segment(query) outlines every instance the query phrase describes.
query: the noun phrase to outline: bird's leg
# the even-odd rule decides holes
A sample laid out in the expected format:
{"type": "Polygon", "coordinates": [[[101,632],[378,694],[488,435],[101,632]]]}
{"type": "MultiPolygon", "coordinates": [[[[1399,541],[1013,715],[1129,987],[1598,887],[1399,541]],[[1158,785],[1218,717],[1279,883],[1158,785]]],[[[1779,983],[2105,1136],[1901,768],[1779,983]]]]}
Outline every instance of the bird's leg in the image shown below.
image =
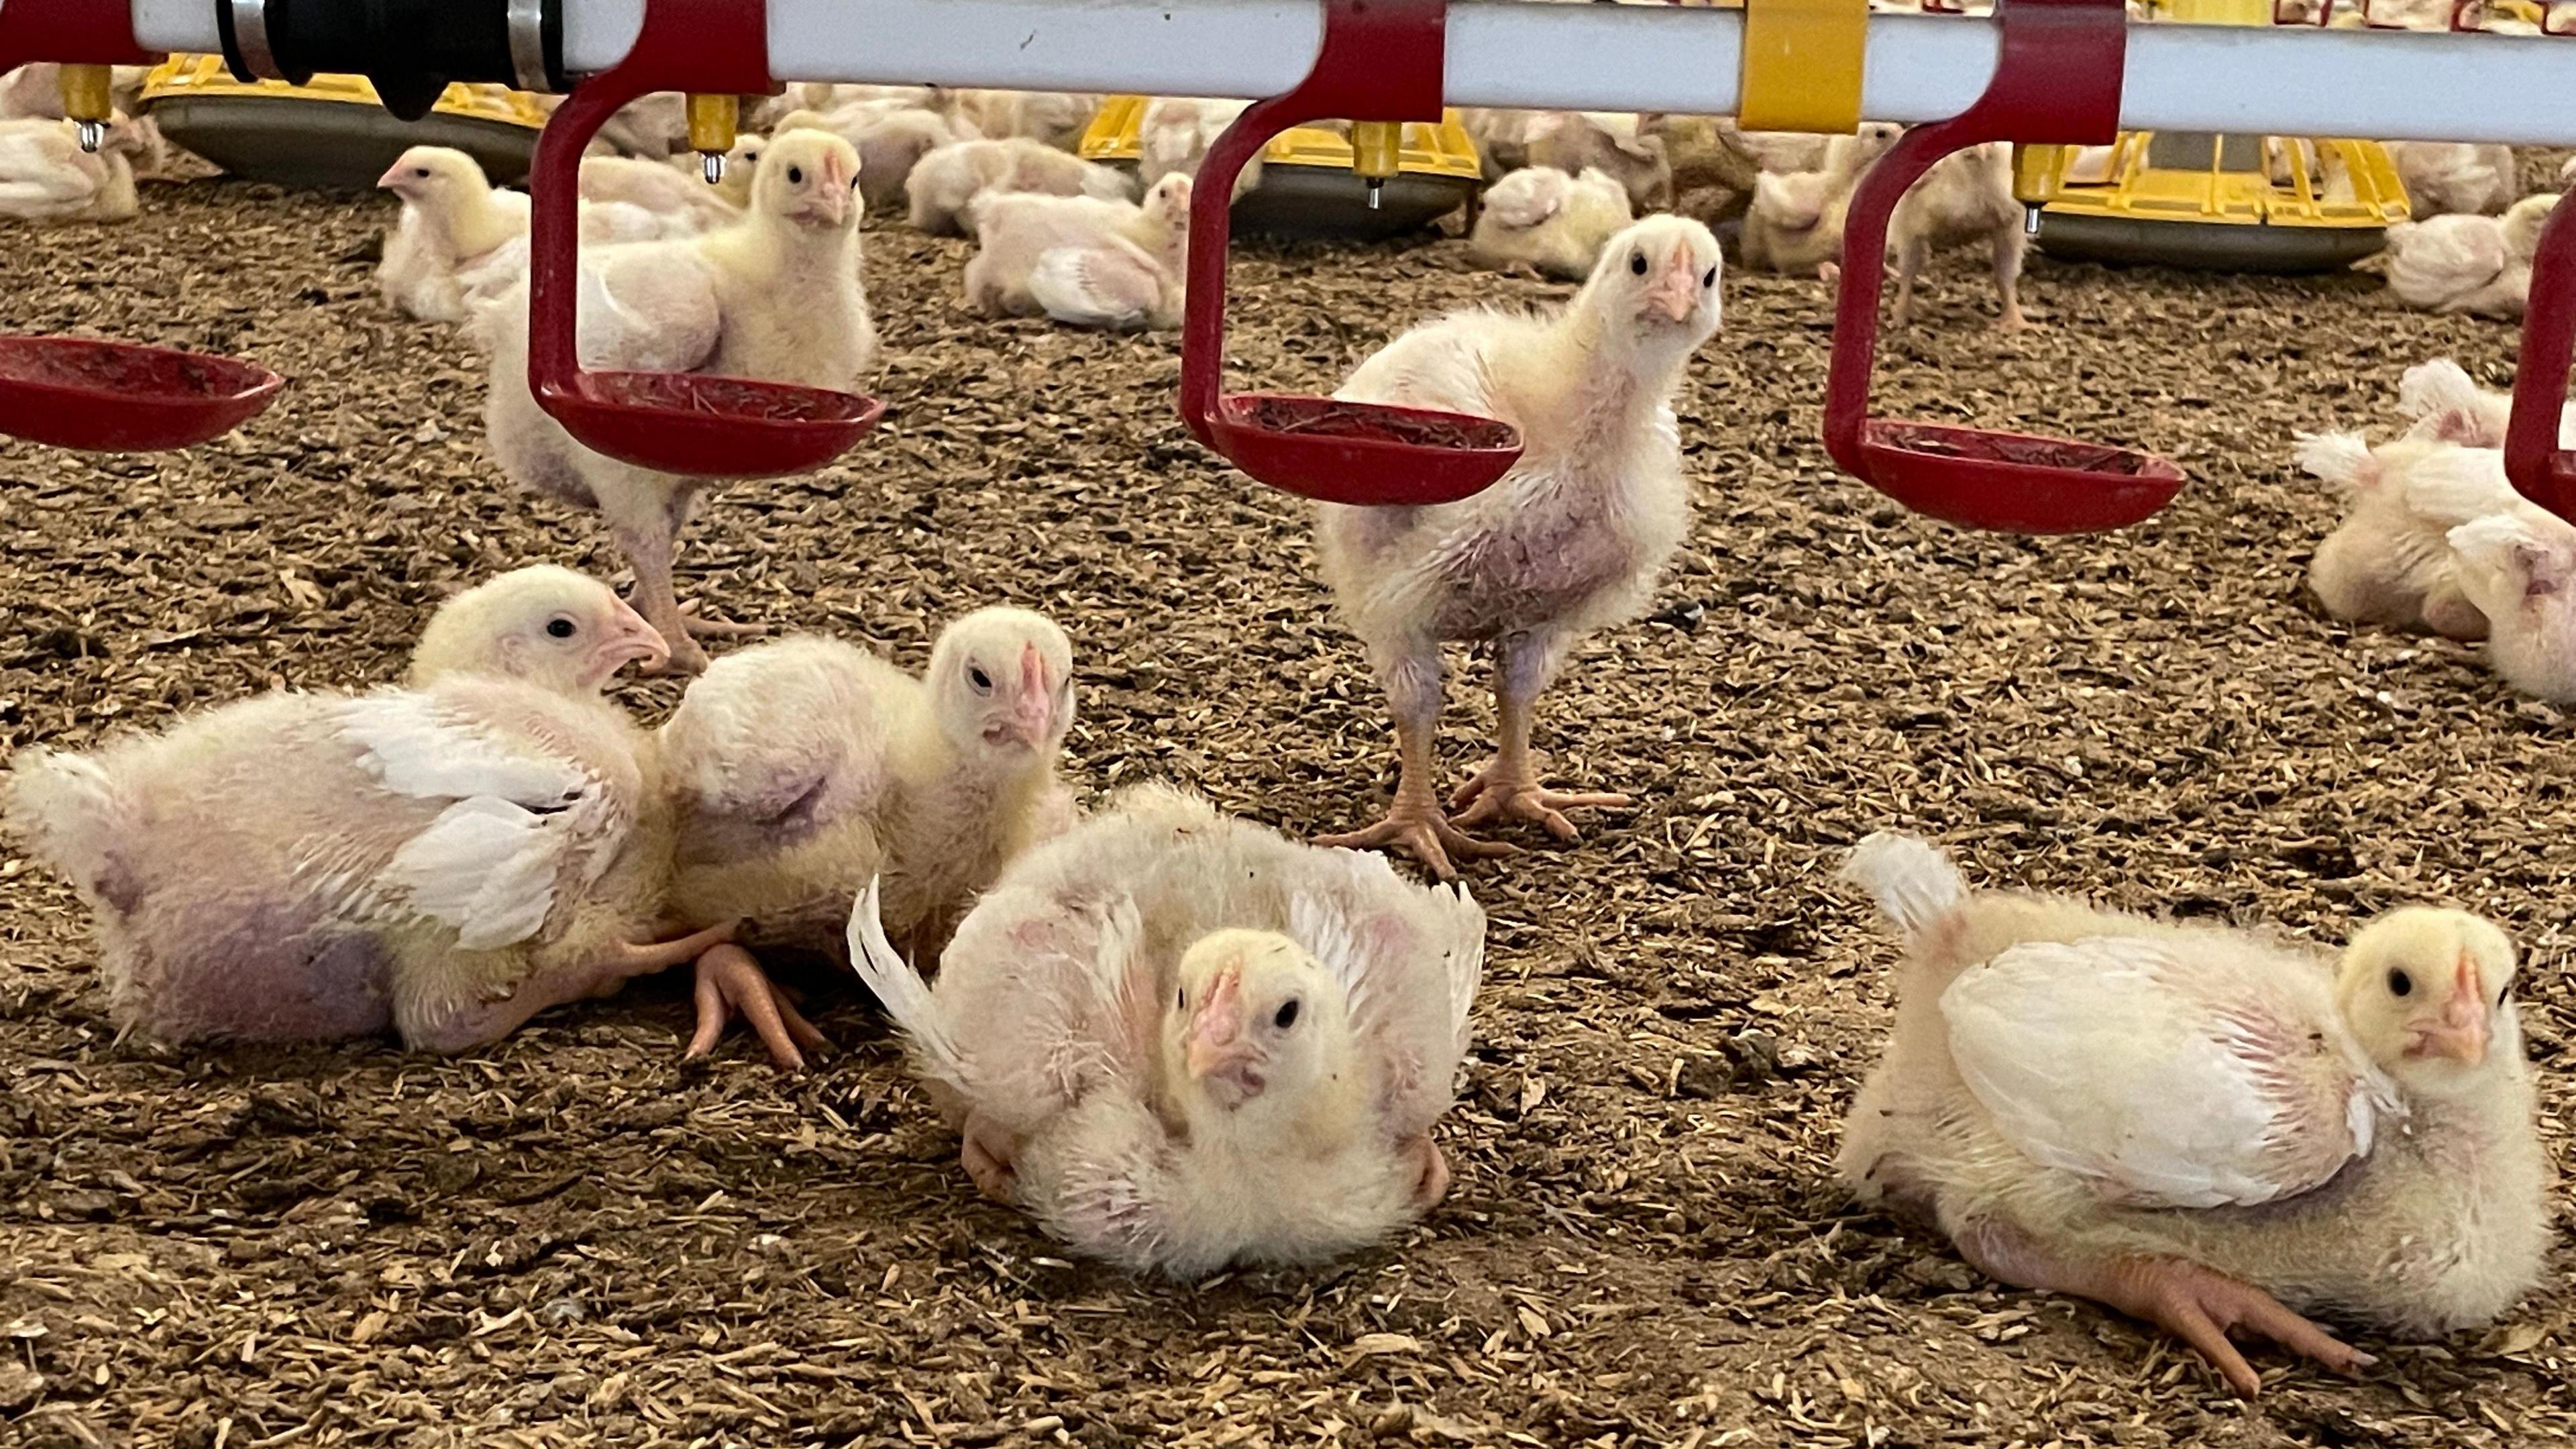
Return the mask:
{"type": "Polygon", "coordinates": [[[2260,1377],[2229,1340],[2230,1330],[2245,1329],[2346,1375],[2375,1362],[2375,1357],[2346,1345],[2257,1286],[2180,1259],[2146,1256],[2085,1259],[2052,1251],[2019,1230],[2003,1224],[1982,1222],[1953,1235],[1958,1247],[1971,1264],[1991,1276],[2023,1287],[2083,1296],[2160,1327],[2184,1340],[2215,1368],[2239,1397],[2252,1400],[2260,1391],[2260,1377]]]}
{"type": "Polygon", "coordinates": [[[1515,634],[1500,641],[1497,650],[1496,695],[1500,737],[1497,756],[1461,786],[1452,798],[1452,807],[1464,809],[1457,822],[1463,826],[1496,819],[1522,820],[1540,825],[1561,841],[1577,841],[1581,832],[1560,812],[1569,808],[1616,807],[1631,803],[1627,795],[1612,793],[1560,793],[1540,786],[1531,738],[1535,699],[1554,675],[1568,642],[1561,634],[1515,634]]]}
{"type": "Polygon", "coordinates": [[[1928,244],[1925,239],[1910,237],[1899,245],[1899,282],[1891,314],[1891,327],[1904,328],[1911,322],[1917,277],[1928,258],[1928,244]]]}
{"type": "Polygon", "coordinates": [[[804,1051],[821,1052],[829,1047],[828,1040],[798,1012],[794,995],[770,981],[750,952],[726,942],[697,957],[695,996],[698,1024],[683,1059],[701,1058],[713,1049],[737,1011],[750,1022],[778,1067],[796,1072],[805,1066],[804,1051]]]}
{"type": "Polygon", "coordinates": [[[1008,1134],[980,1114],[970,1114],[961,1130],[960,1162],[981,1191],[996,1201],[1008,1204],[1016,1201],[1016,1176],[1008,1134]]]}
{"type": "Polygon", "coordinates": [[[562,1004],[609,995],[627,980],[670,968],[730,940],[737,924],[729,922],[671,941],[655,943],[613,943],[592,956],[525,980],[504,999],[480,1000],[452,1010],[398,1008],[397,1019],[406,1043],[417,1049],[449,1055],[498,1041],[543,1011],[562,1004]]]}
{"type": "Polygon", "coordinates": [[[1426,1133],[1409,1144],[1409,1152],[1418,1161],[1418,1174],[1412,1196],[1413,1206],[1426,1211],[1444,1199],[1451,1182],[1451,1174],[1442,1152],[1426,1133]]]}
{"type": "Polygon", "coordinates": [[[2031,323],[2020,307],[2018,291],[2027,245],[2027,238],[2017,225],[1997,236],[1993,247],[1992,271],[2001,305],[2000,329],[2009,332],[2025,330],[2031,323]]]}
{"type": "Polygon", "coordinates": [[[1399,749],[1399,781],[1386,818],[1360,831],[1318,838],[1317,844],[1367,850],[1400,843],[1444,881],[1456,878],[1451,855],[1467,860],[1516,854],[1515,846],[1475,839],[1451,826],[1431,784],[1435,770],[1434,743],[1440,706],[1440,667],[1436,644],[1426,642],[1400,657],[1382,662],[1380,674],[1390,702],[1399,749]]]}
{"type": "Polygon", "coordinates": [[[695,642],[688,618],[677,601],[672,576],[675,541],[672,529],[659,519],[650,523],[615,526],[615,539],[636,577],[632,605],[662,636],[669,650],[669,661],[659,669],[644,672],[694,674],[704,671],[709,658],[695,642]]]}

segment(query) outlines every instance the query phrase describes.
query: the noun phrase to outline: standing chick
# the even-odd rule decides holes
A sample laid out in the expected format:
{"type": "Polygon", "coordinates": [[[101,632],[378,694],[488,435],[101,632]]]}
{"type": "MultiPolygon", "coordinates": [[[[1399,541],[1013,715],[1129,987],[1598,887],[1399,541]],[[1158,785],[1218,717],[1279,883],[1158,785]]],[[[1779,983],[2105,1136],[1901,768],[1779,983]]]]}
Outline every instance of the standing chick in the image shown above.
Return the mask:
{"type": "MultiPolygon", "coordinates": [[[[837,136],[797,130],[770,143],[743,224],[697,237],[600,249],[584,259],[580,298],[580,357],[587,368],[703,373],[849,390],[875,365],[879,346],[860,278],[855,152],[837,136]]],[[[671,644],[671,667],[693,673],[707,658],[689,635],[744,632],[683,613],[671,582],[677,534],[707,480],[653,473],[584,449],[536,404],[526,378],[527,309],[523,290],[506,299],[491,315],[492,364],[486,419],[490,450],[506,473],[520,485],[603,514],[636,577],[635,604],[671,644]]]]}
{"type": "Polygon", "coordinates": [[[1154,183],[1143,204],[1027,193],[986,193],[971,205],[980,248],[964,269],[967,304],[988,315],[1023,316],[1041,313],[1067,325],[1120,329],[1177,327],[1184,301],[1191,178],[1174,173],[1154,183]]]}
{"type": "Polygon", "coordinates": [[[1898,263],[1898,287],[1891,314],[1892,325],[1903,327],[1911,320],[1916,279],[1933,250],[1984,240],[1990,247],[1993,279],[2002,309],[1998,325],[2009,332],[2028,325],[2018,301],[2018,286],[2027,247],[2024,210],[2013,194],[2011,145],[1988,143],[1945,156],[1904,194],[1890,216],[1887,242],[1898,263]]]}
{"type": "Polygon", "coordinates": [[[2385,272],[2390,293],[2411,309],[2441,313],[2464,313],[2501,320],[2519,320],[2524,313],[2540,232],[2559,197],[2545,193],[2523,198],[2498,218],[2449,214],[2389,227],[2385,252],[2356,266],[2385,272]]]}
{"type": "Polygon", "coordinates": [[[1495,650],[1500,752],[1452,798],[1464,825],[1497,818],[1532,821],[1566,841],[1579,837],[1562,808],[1625,804],[1624,795],[1559,793],[1542,788],[1530,742],[1533,705],[1581,634],[1636,616],[1687,524],[1688,500],[1671,400],[1690,354],[1720,326],[1720,250],[1706,227],[1683,218],[1649,217],[1614,238],[1581,291],[1552,317],[1468,311],[1411,330],[1362,363],[1338,394],[1339,398],[1496,417],[1517,427],[1526,452],[1493,488],[1458,502],[1417,508],[1322,505],[1318,517],[1318,557],[1343,619],[1366,646],[1393,713],[1401,771],[1390,814],[1378,825],[1324,843],[1363,846],[1402,843],[1445,879],[1453,874],[1450,855],[1506,855],[1512,848],[1473,839],[1451,824],[1434,794],[1434,743],[1441,706],[1442,640],[1486,642],[1495,650]]]}
{"type": "Polygon", "coordinates": [[[449,601],[422,639],[410,688],[353,696],[282,692],[203,713],[160,735],[125,739],[86,756],[26,750],[13,763],[9,817],[48,866],[74,883],[95,916],[115,1020],[169,1040],[318,1040],[395,1031],[413,1048],[455,1053],[499,1039],[537,1012],[692,959],[728,935],[722,926],[676,942],[653,943],[670,846],[646,740],[597,690],[626,662],[658,658],[663,641],[603,585],[559,569],[512,573],[449,601]]]}
{"type": "Polygon", "coordinates": [[[1152,786],[1014,864],[967,916],[929,988],[876,928],[872,890],[850,920],[851,960],[904,1033],[915,1067],[961,1135],[961,1162],[985,1193],[1024,1205],[1054,1237],[1127,1268],[1192,1279],[1234,1262],[1310,1264],[1381,1239],[1441,1200],[1450,1174],[1430,1131],[1451,1104],[1482,964],[1484,915],[1464,891],[1407,885],[1379,858],[1297,845],[1264,828],[1220,817],[1200,799],[1152,786]]]}
{"type": "Polygon", "coordinates": [[[2015,1285],[2088,1297],[2183,1337],[2249,1399],[2260,1382],[2227,1334],[2248,1329],[2340,1371],[2371,1362],[2299,1315],[2320,1313],[2408,1337],[2432,1336],[2493,1321],[2537,1281],[2548,1242],[2548,1161],[2535,1132],[2535,1092],[2509,990],[2516,954],[2494,925],[2462,912],[2407,908],[2379,918],[2353,939],[2341,960],[2227,929],[2169,925],[2060,899],[1967,890],[1950,863],[1920,839],[1881,832],[1856,848],[1844,877],[1868,888],[1907,944],[1892,1039],[1849,1114],[1838,1167],[1855,1194],[1934,1225],[1981,1271],[2015,1285]]]}
{"type": "Polygon", "coordinates": [[[2457,559],[2460,587],[2487,620],[2486,655],[2491,668],[2516,690],[2558,704],[2576,704],[2576,526],[2534,507],[2472,520],[2448,532],[2448,542],[2457,559]]]}
{"type": "MultiPolygon", "coordinates": [[[[746,944],[829,951],[839,948],[854,900],[873,878],[884,879],[885,919],[926,958],[1011,857],[1061,826],[1071,809],[1054,771],[1074,709],[1071,646],[1056,624],[1024,610],[994,608],[964,616],[942,632],[924,678],[916,679],[862,648],[811,636],[759,646],[717,661],[691,688],[659,738],[678,813],[678,873],[670,900],[676,919],[701,924],[743,919],[746,944]]],[[[700,1028],[690,1054],[711,1049],[733,1007],[750,1015],[781,1066],[802,1066],[797,1048],[820,1041],[774,994],[750,954],[730,947],[700,965],[700,1028]]]]}
{"type": "Polygon", "coordinates": [[[1086,196],[1121,201],[1129,195],[1126,178],[1111,168],[1082,160],[1023,137],[1004,140],[970,140],[939,147],[921,158],[905,181],[909,225],[932,235],[971,235],[970,203],[986,192],[1033,192],[1061,196],[1086,196]]]}
{"type": "Polygon", "coordinates": [[[1579,178],[1548,167],[1532,167],[1512,172],[1486,189],[1469,244],[1470,255],[1480,264],[1498,270],[1520,263],[1561,281],[1587,278],[1609,239],[1633,221],[1628,194],[1617,181],[1597,169],[1586,169],[1579,178]]]}
{"type": "Polygon", "coordinates": [[[1741,247],[1744,264],[1757,269],[1791,275],[1813,275],[1840,259],[1845,218],[1853,191],[1866,170],[1902,133],[1898,126],[1870,123],[1851,136],[1829,137],[1818,170],[1782,173],[1766,169],[1756,176],[1753,196],[1744,222],[1741,247]]]}
{"type": "Polygon", "coordinates": [[[131,157],[137,138],[132,128],[121,123],[110,127],[108,144],[96,153],[83,152],[71,123],[44,119],[0,120],[0,218],[49,221],[115,221],[132,219],[140,210],[131,157]]]}
{"type": "MultiPolygon", "coordinates": [[[[1166,175],[1180,174],[1194,179],[1213,143],[1248,106],[1247,101],[1165,97],[1152,100],[1139,118],[1137,180],[1140,186],[1150,187],[1166,175]]],[[[1258,152],[1239,174],[1234,193],[1237,200],[1259,184],[1264,165],[1258,152]]]]}

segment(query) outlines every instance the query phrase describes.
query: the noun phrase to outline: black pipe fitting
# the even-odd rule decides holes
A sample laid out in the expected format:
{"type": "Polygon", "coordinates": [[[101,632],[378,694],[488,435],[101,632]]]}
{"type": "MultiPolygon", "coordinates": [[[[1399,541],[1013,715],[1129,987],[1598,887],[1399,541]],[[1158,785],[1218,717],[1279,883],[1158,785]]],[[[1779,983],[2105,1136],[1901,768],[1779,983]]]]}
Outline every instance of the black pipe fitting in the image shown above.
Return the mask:
{"type": "MultiPolygon", "coordinates": [[[[530,7],[522,0],[414,0],[258,0],[270,70],[256,64],[256,47],[245,47],[236,32],[235,0],[214,0],[227,65],[239,79],[279,78],[301,85],[317,72],[364,74],[389,112],[406,121],[427,115],[448,83],[527,84],[514,60],[510,12],[530,7]]],[[[569,88],[562,70],[561,0],[543,0],[538,6],[546,88],[559,93],[569,88]]]]}

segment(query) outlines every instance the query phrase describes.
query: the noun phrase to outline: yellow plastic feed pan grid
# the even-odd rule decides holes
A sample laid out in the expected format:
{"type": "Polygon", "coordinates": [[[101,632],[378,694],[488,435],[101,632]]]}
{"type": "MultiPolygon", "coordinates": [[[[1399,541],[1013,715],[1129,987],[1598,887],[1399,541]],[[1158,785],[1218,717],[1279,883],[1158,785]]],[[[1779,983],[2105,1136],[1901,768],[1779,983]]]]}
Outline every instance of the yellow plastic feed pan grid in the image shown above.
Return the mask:
{"type": "Polygon", "coordinates": [[[293,185],[368,187],[411,145],[430,144],[454,147],[475,156],[496,185],[524,180],[537,134],[549,113],[536,97],[497,85],[450,84],[426,118],[403,123],[381,109],[373,86],[360,75],[318,75],[302,87],[279,81],[240,82],[231,75],[220,56],[175,55],[150,72],[141,101],[169,140],[241,177],[293,185]]]}
{"type": "MultiPolygon", "coordinates": [[[[1383,181],[1376,210],[1369,208],[1366,182],[1356,173],[1353,143],[1343,130],[1329,125],[1301,125],[1281,132],[1264,147],[1260,183],[1236,199],[1233,214],[1236,231],[1295,237],[1385,238],[1416,230],[1467,203],[1483,179],[1477,149],[1451,110],[1437,123],[1408,122],[1403,125],[1398,174],[1383,181]]],[[[1080,141],[1080,155],[1090,160],[1132,168],[1140,158],[1140,124],[1152,98],[1120,94],[1109,98],[1080,141]]]]}
{"type": "Polygon", "coordinates": [[[2052,256],[2114,263],[2157,264],[2225,271],[2293,273],[2336,270],[2382,249],[2386,227],[2409,219],[2405,190],[2384,147],[2368,141],[2141,132],[2124,134],[2109,148],[2027,147],[2018,160],[2017,191],[2024,199],[2045,201],[2039,245],[2052,256]]]}

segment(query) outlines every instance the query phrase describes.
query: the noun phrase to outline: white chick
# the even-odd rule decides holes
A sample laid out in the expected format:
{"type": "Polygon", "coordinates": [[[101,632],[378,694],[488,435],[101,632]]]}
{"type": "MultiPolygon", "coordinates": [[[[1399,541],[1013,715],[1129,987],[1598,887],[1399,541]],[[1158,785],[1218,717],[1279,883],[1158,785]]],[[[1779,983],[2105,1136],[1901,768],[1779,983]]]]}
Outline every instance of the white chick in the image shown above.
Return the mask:
{"type": "Polygon", "coordinates": [[[1389,815],[1376,826],[1324,842],[1358,847],[1402,843],[1445,879],[1453,874],[1450,855],[1508,855],[1512,847],[1473,839],[1456,826],[1504,818],[1538,823],[1563,841],[1579,838],[1562,808],[1625,804],[1620,794],[1561,794],[1541,787],[1531,741],[1533,704],[1583,634],[1636,616],[1685,528],[1689,505],[1671,399],[1691,354],[1720,327],[1720,249],[1706,227],[1684,218],[1647,217],[1613,239],[1589,279],[1565,309],[1544,317],[1469,310],[1410,330],[1360,364],[1336,397],[1498,418],[1517,427],[1526,452],[1497,484],[1463,501],[1418,508],[1321,505],[1317,525],[1318,557],[1342,618],[1365,645],[1394,717],[1401,773],[1389,815]],[[1495,651],[1499,754],[1452,798],[1468,812],[1453,826],[1434,795],[1434,739],[1442,706],[1442,640],[1488,642],[1495,651]]]}
{"type": "Polygon", "coordinates": [[[2511,147],[2505,145],[2414,141],[2383,143],[2405,187],[2412,219],[2419,221],[2444,214],[2491,215],[2503,212],[2520,194],[2518,161],[2511,147]]]}
{"type": "Polygon", "coordinates": [[[1458,108],[1458,121],[1478,150],[1485,180],[1489,183],[1528,166],[1528,134],[1542,112],[1493,108],[1458,108]]]}
{"type": "Polygon", "coordinates": [[[1900,328],[1911,321],[1916,280],[1933,250],[1983,241],[1990,247],[1992,273],[2001,308],[1998,326],[2010,332],[2028,325],[2018,301],[2018,285],[2027,246],[2024,209],[2013,193],[2011,145],[1991,142],[1956,152],[1935,163],[1901,198],[1889,217],[1888,246],[1897,263],[1898,281],[1890,322],[1900,328]]]}
{"type": "Polygon", "coordinates": [[[689,961],[730,934],[726,927],[654,943],[670,847],[647,741],[597,690],[623,663],[659,657],[663,641],[601,583],[544,568],[509,575],[450,600],[423,640],[411,688],[350,695],[281,692],[201,714],[160,735],[127,738],[85,756],[30,749],[13,761],[9,817],[48,866],[74,883],[95,916],[115,1020],[168,1040],[316,1040],[397,1031],[412,1048],[451,1053],[493,1042],[544,1008],[612,990],[629,977],[689,961]]]}
{"type": "Polygon", "coordinates": [[[1122,330],[1178,326],[1184,301],[1191,178],[1173,173],[1154,183],[1143,204],[1031,193],[986,193],[971,203],[980,248],[964,269],[965,298],[971,307],[993,317],[1041,314],[1068,325],[1122,330]]]}
{"type": "Polygon", "coordinates": [[[1520,263],[1560,280],[1579,280],[1589,275],[1607,241],[1633,221],[1628,194],[1615,179],[1594,168],[1576,177],[1552,168],[1534,167],[1511,172],[1486,190],[1469,241],[1470,255],[1481,265],[1498,270],[1520,263]]]}
{"type": "Polygon", "coordinates": [[[2469,601],[2482,611],[2487,621],[2486,656],[2491,668],[2512,687],[2528,695],[2562,705],[2576,703],[2576,527],[2534,507],[2476,519],[2451,530],[2446,538],[2458,561],[2459,582],[2469,601]]]}
{"type": "Polygon", "coordinates": [[[1006,140],[970,140],[942,146],[921,157],[905,181],[909,225],[932,235],[971,235],[970,202],[985,192],[1025,192],[1122,200],[1129,196],[1126,177],[1111,168],[1082,160],[1023,137],[1006,140]]]}
{"type": "Polygon", "coordinates": [[[385,239],[375,282],[389,306],[423,321],[454,323],[469,320],[469,291],[496,295],[524,272],[530,201],[524,193],[494,189],[473,157],[452,148],[419,145],[404,151],[376,183],[402,200],[400,215],[385,239]]]}
{"type": "MultiPolygon", "coordinates": [[[[2474,448],[2501,448],[2506,440],[2513,406],[2510,394],[2483,388],[2452,358],[2438,358],[2409,369],[2400,377],[2399,412],[2413,424],[2411,433],[2474,448]]],[[[2576,448],[2576,401],[2562,406],[2558,443],[2561,448],[2576,448]]]]}
{"type": "Polygon", "coordinates": [[[955,92],[952,104],[970,119],[982,136],[995,139],[1027,138],[1061,151],[1073,151],[1100,110],[1104,97],[1097,94],[987,90],[955,92]]]}
{"type": "MultiPolygon", "coordinates": [[[[1178,173],[1194,179],[1212,144],[1249,105],[1241,100],[1166,97],[1150,101],[1139,120],[1137,178],[1140,187],[1150,187],[1165,176],[1178,173]]],[[[1257,153],[1238,175],[1234,195],[1238,200],[1259,184],[1263,169],[1262,157],[1257,153]]]]}
{"type": "Polygon", "coordinates": [[[931,989],[889,946],[865,897],[850,922],[851,960],[904,1033],[914,1065],[961,1134],[961,1161],[984,1192],[1023,1205],[1053,1237],[1129,1269],[1194,1279],[1234,1262],[1311,1264],[1379,1240],[1429,1210],[1447,1191],[1449,1168],[1429,1133],[1451,1103],[1482,963],[1484,915],[1464,891],[1406,884],[1378,857],[1302,846],[1170,789],[1147,787],[1014,864],[961,925],[931,989]]]}
{"type": "Polygon", "coordinates": [[[1902,128],[1870,123],[1853,135],[1828,138],[1821,169],[1786,174],[1765,169],[1757,176],[1740,243],[1745,266],[1790,275],[1811,275],[1840,260],[1845,219],[1852,193],[1868,167],[1894,143],[1902,128]]]}
{"type": "MultiPolygon", "coordinates": [[[[579,350],[590,368],[703,373],[850,390],[877,361],[878,341],[860,278],[855,152],[839,137],[799,130],[770,143],[743,223],[697,237],[600,249],[585,256],[581,276],[579,350]]],[[[535,403],[526,378],[526,300],[516,291],[490,313],[491,370],[486,419],[490,450],[505,472],[522,486],[602,513],[635,575],[637,607],[672,644],[671,667],[692,673],[707,657],[689,635],[744,632],[682,612],[671,581],[677,534],[707,480],[652,473],[584,449],[535,403]]]]}
{"type": "MultiPolygon", "coordinates": [[[[694,683],[659,738],[679,818],[678,873],[670,900],[675,918],[694,924],[743,919],[748,946],[836,951],[857,895],[874,877],[884,879],[886,919],[927,957],[1009,859],[1059,825],[1068,808],[1054,772],[1074,710],[1071,646],[1056,624],[1024,610],[986,608],[945,628],[921,680],[859,647],[823,638],[793,638],[728,655],[694,683]]],[[[748,953],[728,949],[700,967],[700,1030],[690,1053],[712,1048],[732,1006],[749,1013],[782,1066],[801,1066],[792,1006],[776,1014],[784,1035],[762,1020],[762,1003],[778,1000],[748,953]]]]}
{"type": "Polygon", "coordinates": [[[2226,1335],[2244,1328],[2341,1371],[2371,1362],[2299,1315],[2312,1312],[2411,1337],[2491,1322],[2536,1282],[2548,1242],[2547,1161],[2534,1129],[2535,1093],[2509,991],[2516,954],[2495,926],[2463,912],[2407,908],[2381,917],[2355,937],[2341,958],[2232,929],[2168,924],[2055,898],[1968,890],[1950,863],[1921,839],[1881,832],[1860,843],[1843,875],[1870,890],[1907,945],[1892,1039],[1848,1117],[1838,1168],[1856,1195],[1937,1227],[1973,1266],[2010,1284],[2089,1297],[2183,1337],[2247,1398],[2260,1381],[2226,1335]]]}
{"type": "Polygon", "coordinates": [[[826,130],[845,138],[858,150],[861,160],[861,195],[871,210],[904,201],[909,176],[924,156],[941,147],[977,137],[973,126],[937,112],[890,101],[862,101],[827,112],[798,109],[778,118],[772,133],[801,129],[826,130]]]}
{"type": "Polygon", "coordinates": [[[139,140],[137,133],[123,124],[110,126],[108,143],[95,153],[82,152],[72,123],[45,119],[0,120],[0,217],[36,221],[122,221],[140,213],[131,154],[139,140]]]}
{"type": "Polygon", "coordinates": [[[2539,234],[2558,196],[2544,193],[2519,200],[2500,217],[2449,215],[2389,227],[2385,252],[2356,266],[2385,272],[2390,292],[2409,308],[2439,313],[2465,313],[2502,320],[2518,320],[2524,313],[2539,234]]]}
{"type": "Polygon", "coordinates": [[[1577,112],[1542,112],[1526,133],[1529,166],[1550,167],[1577,177],[1588,169],[1601,171],[1622,185],[1633,207],[1640,210],[1670,205],[1674,184],[1662,137],[1643,132],[1636,114],[1577,112]]]}
{"type": "MultiPolygon", "coordinates": [[[[624,157],[588,157],[578,167],[580,196],[594,207],[607,203],[622,203],[675,224],[664,228],[665,235],[690,235],[741,221],[742,208],[700,179],[665,164],[624,157]]],[[[653,239],[621,236],[615,240],[653,239]]]]}
{"type": "Polygon", "coordinates": [[[2320,543],[2311,565],[2310,583],[2331,614],[2344,621],[2432,631],[2462,641],[2485,637],[2489,622],[2462,589],[2448,533],[2461,524],[2493,514],[2535,511],[2512,488],[2496,450],[2458,447],[2432,435],[2412,435],[2372,448],[2356,434],[2302,436],[2295,457],[2303,470],[2346,489],[2350,499],[2345,520],[2320,543]]]}

